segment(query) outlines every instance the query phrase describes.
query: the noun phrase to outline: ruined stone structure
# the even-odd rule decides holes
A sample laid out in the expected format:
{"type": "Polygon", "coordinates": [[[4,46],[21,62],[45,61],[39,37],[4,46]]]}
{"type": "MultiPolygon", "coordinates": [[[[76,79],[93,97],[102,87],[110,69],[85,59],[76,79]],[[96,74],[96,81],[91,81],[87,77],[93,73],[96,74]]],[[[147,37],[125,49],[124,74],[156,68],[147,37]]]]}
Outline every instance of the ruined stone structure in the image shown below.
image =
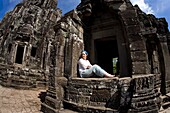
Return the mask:
{"type": "Polygon", "coordinates": [[[0,24],[0,83],[5,86],[14,86],[20,88],[34,88],[42,86],[47,87],[47,95],[44,102],[42,104],[42,111],[46,113],[57,113],[64,108],[71,109],[81,112],[90,112],[133,113],[141,112],[150,113],[157,113],[161,106],[165,106],[168,100],[165,95],[170,93],[170,34],[168,30],[168,24],[164,18],[157,18],[153,15],[148,15],[141,11],[138,6],[133,6],[129,0],[81,0],[81,2],[76,9],[69,12],[62,16],[61,11],[55,7],[58,1],[54,0],[27,0],[17,5],[14,9],[6,15],[0,24]],[[84,49],[90,53],[89,58],[92,63],[97,63],[108,72],[116,74],[119,78],[79,78],[77,71],[77,63],[80,53],[84,49]],[[113,70],[113,58],[117,58],[116,73],[113,70]]]}
{"type": "Polygon", "coordinates": [[[8,86],[21,87],[26,88],[30,88],[39,86],[43,86],[47,84],[47,74],[49,70],[49,66],[50,50],[51,44],[54,39],[55,34],[51,29],[56,22],[60,19],[61,15],[61,11],[56,8],[56,2],[52,0],[43,0],[45,1],[39,0],[28,0],[17,5],[14,10],[5,15],[0,25],[1,33],[1,38],[0,42],[1,46],[0,51],[0,76],[1,84],[8,86]]]}

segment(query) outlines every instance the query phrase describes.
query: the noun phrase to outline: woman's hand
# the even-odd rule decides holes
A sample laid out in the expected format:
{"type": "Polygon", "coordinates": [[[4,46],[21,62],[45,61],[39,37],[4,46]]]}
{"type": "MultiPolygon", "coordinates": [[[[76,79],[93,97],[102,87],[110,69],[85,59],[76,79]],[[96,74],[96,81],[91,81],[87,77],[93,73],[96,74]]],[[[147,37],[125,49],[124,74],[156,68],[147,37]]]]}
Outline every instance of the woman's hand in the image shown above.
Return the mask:
{"type": "Polygon", "coordinates": [[[90,69],[91,67],[92,66],[87,66],[87,69],[90,69]]]}

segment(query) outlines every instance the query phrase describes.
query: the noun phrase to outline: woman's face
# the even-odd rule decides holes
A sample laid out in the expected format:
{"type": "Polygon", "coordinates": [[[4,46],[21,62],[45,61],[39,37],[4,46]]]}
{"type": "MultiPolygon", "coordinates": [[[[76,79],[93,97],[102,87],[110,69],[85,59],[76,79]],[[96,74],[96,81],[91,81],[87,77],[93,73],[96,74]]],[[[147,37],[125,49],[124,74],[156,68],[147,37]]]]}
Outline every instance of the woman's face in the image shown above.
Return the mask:
{"type": "Polygon", "coordinates": [[[83,59],[86,60],[87,59],[87,55],[84,53],[81,54],[83,59]]]}

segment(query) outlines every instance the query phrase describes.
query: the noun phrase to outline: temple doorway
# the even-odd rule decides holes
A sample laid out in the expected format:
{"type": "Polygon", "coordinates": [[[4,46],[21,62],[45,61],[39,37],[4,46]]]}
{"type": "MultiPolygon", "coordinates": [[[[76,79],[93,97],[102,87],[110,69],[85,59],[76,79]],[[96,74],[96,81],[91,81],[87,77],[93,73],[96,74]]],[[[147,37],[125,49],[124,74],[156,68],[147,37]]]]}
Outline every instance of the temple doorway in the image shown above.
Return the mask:
{"type": "Polygon", "coordinates": [[[115,40],[111,39],[113,40],[101,39],[97,39],[99,40],[95,40],[96,52],[97,65],[98,63],[103,69],[112,74],[115,74],[119,72],[119,68],[118,65],[114,65],[118,63],[118,62],[114,60],[117,59],[118,59],[118,49],[117,42],[116,38],[115,40]]]}
{"type": "Polygon", "coordinates": [[[23,56],[24,51],[24,47],[23,46],[19,46],[18,44],[17,51],[15,61],[15,63],[22,64],[23,56]]]}

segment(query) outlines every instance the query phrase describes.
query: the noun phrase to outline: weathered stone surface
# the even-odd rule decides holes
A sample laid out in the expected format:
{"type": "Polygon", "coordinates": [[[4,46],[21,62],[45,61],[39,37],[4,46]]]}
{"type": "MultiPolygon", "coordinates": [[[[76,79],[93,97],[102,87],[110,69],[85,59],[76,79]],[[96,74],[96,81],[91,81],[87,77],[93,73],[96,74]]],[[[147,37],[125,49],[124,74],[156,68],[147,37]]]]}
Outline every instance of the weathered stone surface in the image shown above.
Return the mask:
{"type": "Polygon", "coordinates": [[[169,51],[170,53],[170,32],[167,37],[167,42],[169,51]]]}
{"type": "Polygon", "coordinates": [[[145,43],[144,42],[139,40],[140,41],[131,42],[131,43],[130,47],[132,51],[140,51],[138,50],[143,51],[147,48],[142,48],[145,47],[145,43]]]}
{"type": "Polygon", "coordinates": [[[146,61],[147,59],[146,60],[147,53],[144,51],[134,51],[136,52],[131,52],[132,61],[134,62],[137,61],[146,61]]]}
{"type": "Polygon", "coordinates": [[[111,79],[105,78],[85,78],[87,79],[79,78],[75,78],[71,80],[70,81],[67,87],[66,99],[70,104],[73,103],[78,106],[80,104],[85,105],[88,107],[92,106],[97,107],[102,106],[100,107],[105,107],[105,106],[114,108],[114,106],[119,106],[115,104],[120,104],[115,102],[119,101],[113,98],[119,98],[115,96],[118,96],[118,85],[117,87],[119,80],[115,78],[111,79]]]}
{"type": "Polygon", "coordinates": [[[149,73],[148,65],[144,62],[133,62],[133,72],[131,73],[136,74],[144,74],[145,72],[145,74],[149,73]]]}
{"type": "Polygon", "coordinates": [[[141,76],[143,75],[137,76],[138,75],[134,76],[133,75],[134,85],[134,89],[133,96],[131,102],[131,107],[134,109],[130,109],[129,112],[130,113],[143,111],[148,112],[158,112],[159,109],[161,104],[161,98],[159,97],[160,93],[154,86],[155,82],[156,82],[155,79],[156,75],[149,75],[141,76]]]}
{"type": "MultiPolygon", "coordinates": [[[[170,35],[168,29],[168,24],[164,18],[157,18],[153,15],[142,12],[138,6],[133,6],[129,0],[81,0],[81,3],[73,10],[62,16],[60,9],[56,8],[58,0],[26,0],[16,6],[13,11],[7,13],[0,23],[0,84],[17,88],[27,88],[48,87],[47,94],[42,103],[42,111],[45,113],[58,113],[61,109],[66,108],[88,113],[95,112],[101,112],[99,113],[110,112],[116,113],[120,112],[124,113],[145,112],[158,112],[161,104],[160,94],[165,95],[170,91],[170,70],[169,54],[170,48],[170,35]],[[79,78],[77,67],[77,62],[80,56],[80,52],[85,49],[89,52],[89,59],[93,64],[96,63],[98,64],[109,73],[115,73],[119,78],[79,78]],[[113,66],[113,58],[115,63],[113,66]]],[[[162,101],[163,105],[169,101],[162,101]]]]}

